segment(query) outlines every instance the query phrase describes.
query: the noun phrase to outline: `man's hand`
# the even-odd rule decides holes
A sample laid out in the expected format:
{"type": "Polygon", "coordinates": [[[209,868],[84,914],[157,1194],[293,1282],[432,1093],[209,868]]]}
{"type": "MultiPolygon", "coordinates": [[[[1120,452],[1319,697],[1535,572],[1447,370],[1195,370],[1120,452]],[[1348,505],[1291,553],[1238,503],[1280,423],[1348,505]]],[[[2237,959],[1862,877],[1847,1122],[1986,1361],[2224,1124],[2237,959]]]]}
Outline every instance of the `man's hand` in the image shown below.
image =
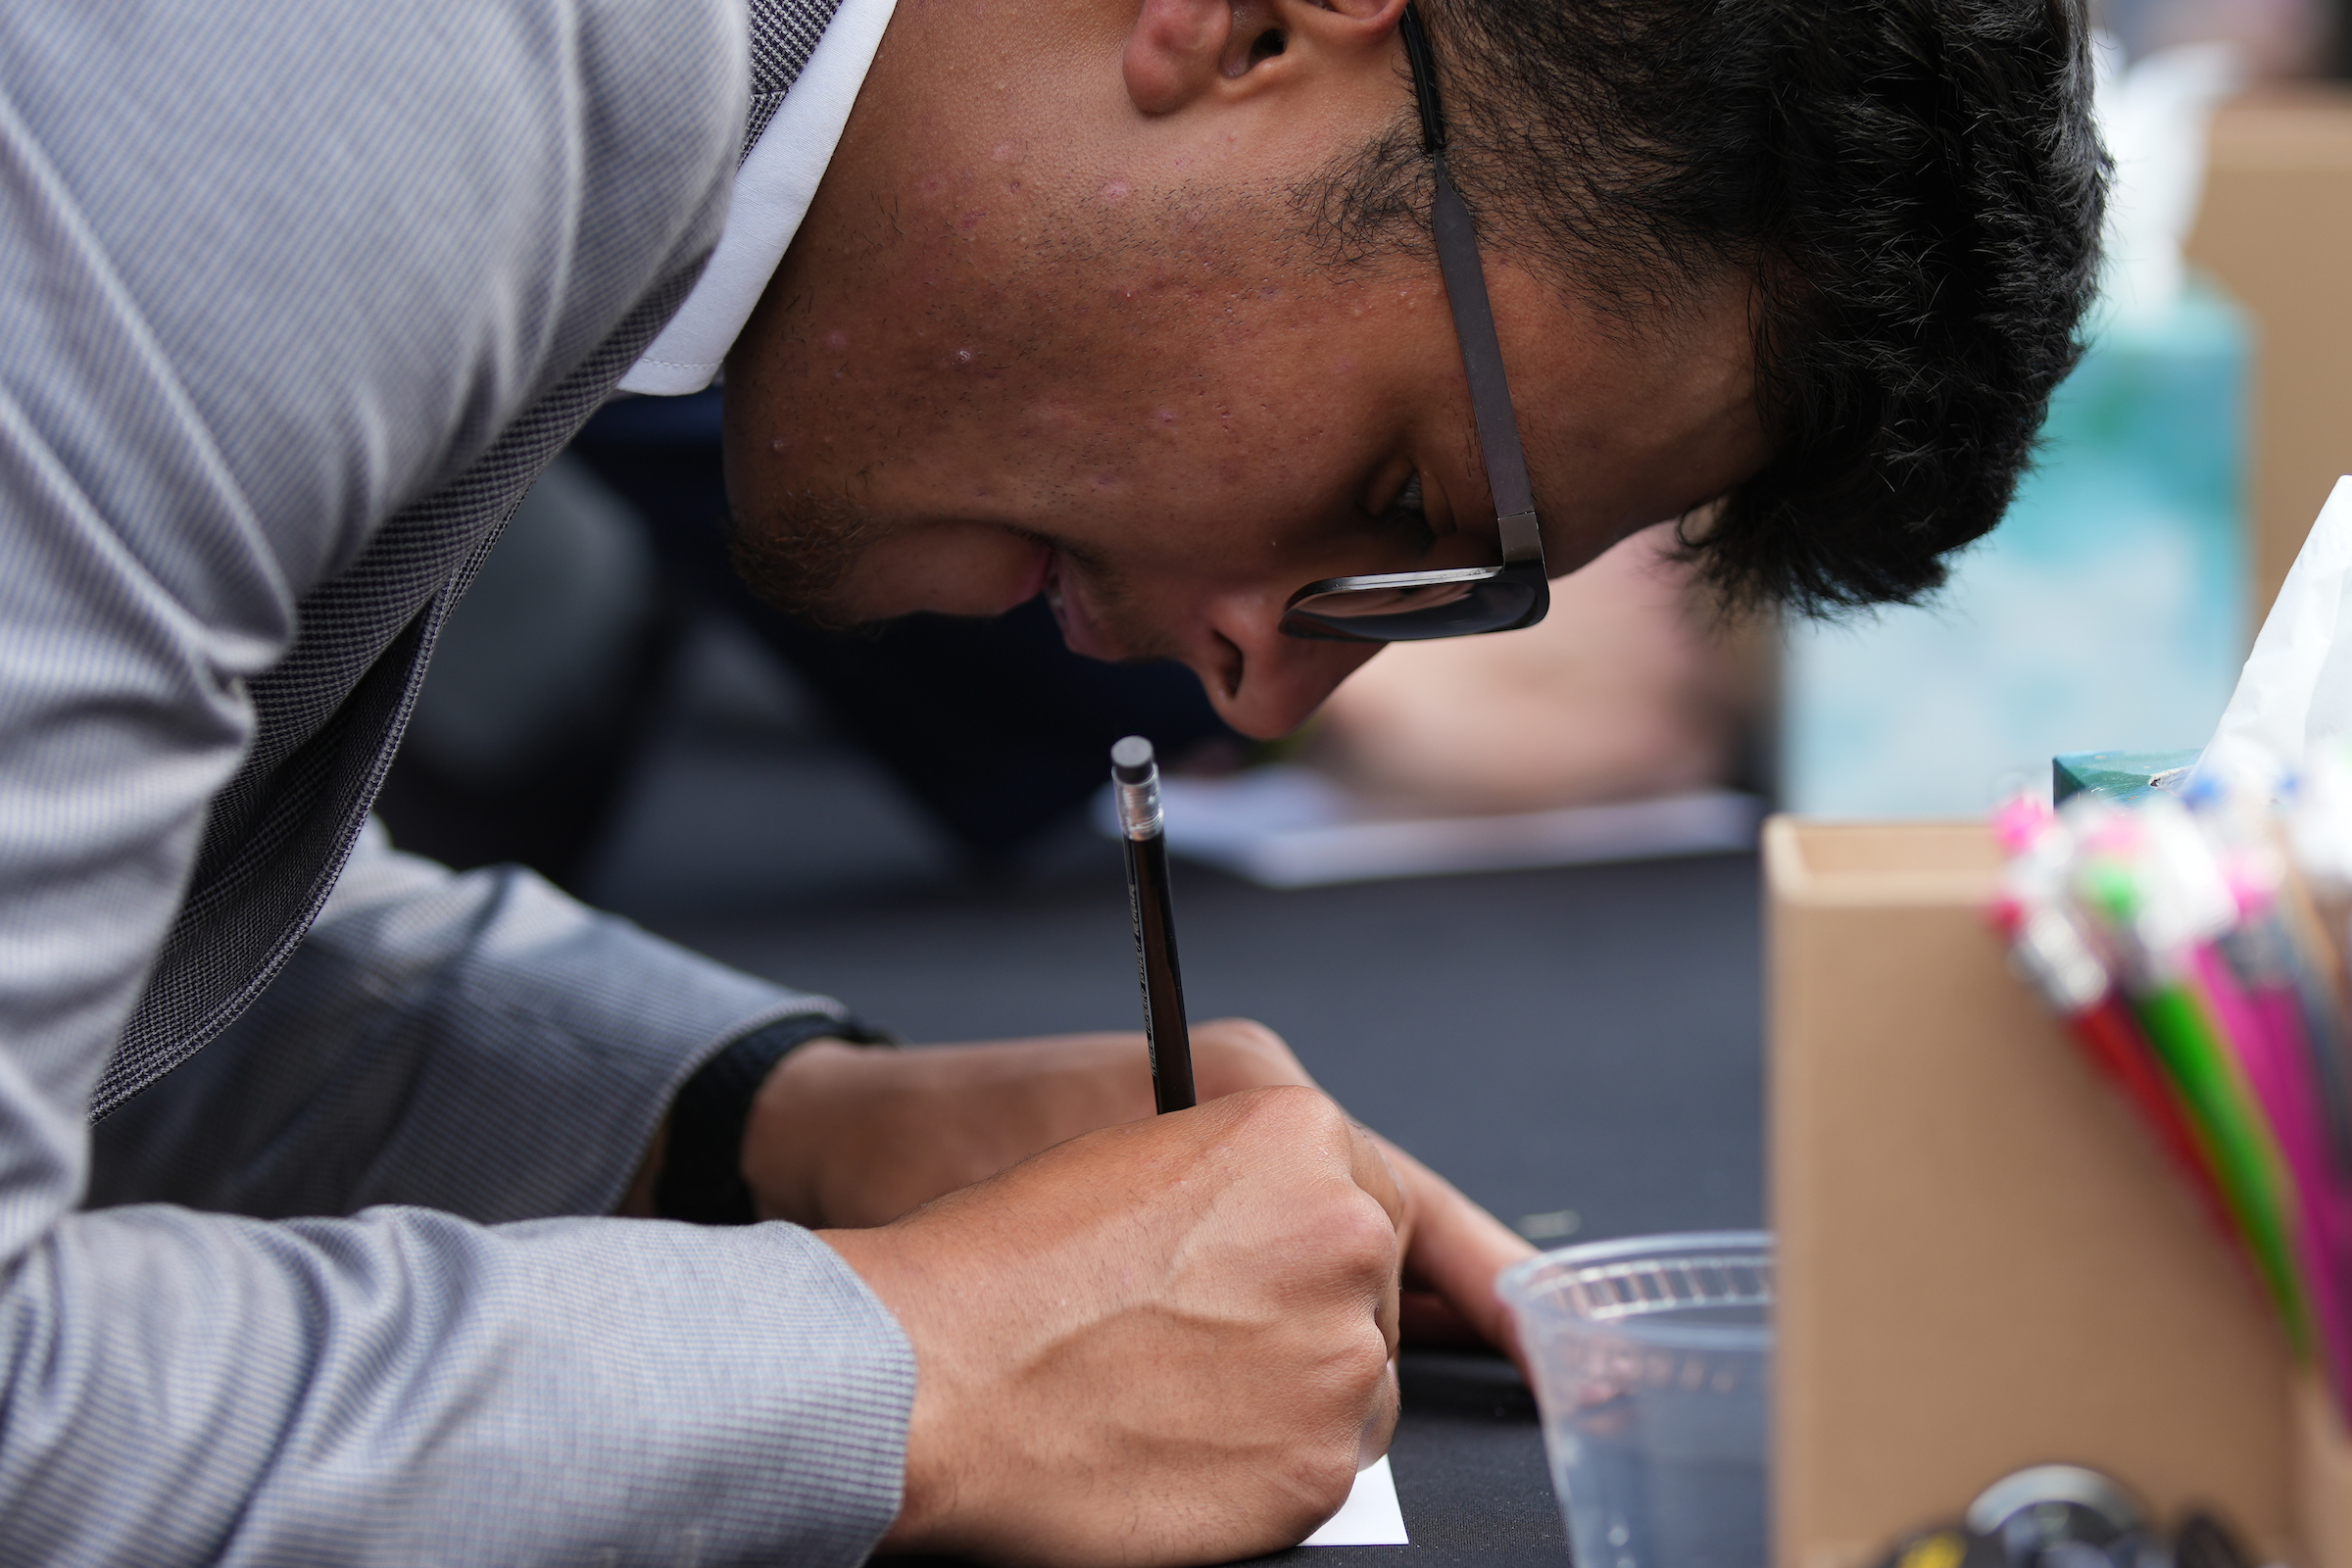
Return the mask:
{"type": "Polygon", "coordinates": [[[996,1561],[1099,1565],[1227,1561],[1296,1543],[1344,1501],[1360,1462],[1384,1450],[1395,1421],[1398,1257],[1412,1221],[1386,1157],[1326,1097],[1305,1088],[1248,1090],[1167,1117],[1148,1117],[1076,1138],[881,1228],[828,1231],[825,1237],[900,1319],[919,1364],[902,1511],[885,1548],[956,1552],[996,1561]]]}
{"type": "MultiPolygon", "coordinates": [[[[772,1073],[754,1106],[745,1137],[745,1174],[764,1217],[787,1218],[814,1228],[877,1226],[1082,1133],[1152,1117],[1153,1105],[1144,1044],[1139,1034],[1102,1034],[889,1052],[817,1041],[796,1051],[772,1073]]],[[[1483,1341],[1513,1350],[1506,1316],[1493,1296],[1494,1278],[1534,1250],[1419,1161],[1375,1137],[1401,1188],[1412,1242],[1404,1263],[1403,1326],[1407,1343],[1483,1341]]],[[[1262,1087],[1313,1085],[1300,1063],[1274,1032],[1245,1019],[1202,1022],[1192,1030],[1197,1085],[1203,1102],[1262,1087]]]]}
{"type": "MultiPolygon", "coordinates": [[[[816,1040],[793,1053],[772,1073],[755,1102],[745,1133],[744,1172],[763,1217],[784,1218],[814,1228],[871,1226],[897,1218],[925,1201],[991,1176],[1070,1137],[1153,1115],[1154,1103],[1142,1036],[1108,1033],[888,1051],[816,1040]]],[[[1251,1088],[1312,1084],[1296,1057],[1272,1031],[1245,1020],[1219,1020],[1195,1027],[1193,1038],[1197,1088],[1203,1102],[1251,1088]]]]}

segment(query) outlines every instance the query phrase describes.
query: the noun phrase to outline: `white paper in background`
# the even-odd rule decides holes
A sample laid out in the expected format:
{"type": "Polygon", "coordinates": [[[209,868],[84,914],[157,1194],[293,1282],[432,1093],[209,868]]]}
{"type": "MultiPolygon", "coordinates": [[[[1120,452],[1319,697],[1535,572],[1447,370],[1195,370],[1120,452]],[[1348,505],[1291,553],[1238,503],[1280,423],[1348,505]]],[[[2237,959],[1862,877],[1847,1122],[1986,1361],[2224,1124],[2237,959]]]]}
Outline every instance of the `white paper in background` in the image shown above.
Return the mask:
{"type": "Polygon", "coordinates": [[[1387,1454],[1358,1473],[1349,1496],[1339,1511],[1301,1544],[1311,1546],[1409,1544],[1387,1454]]]}
{"type": "MultiPolygon", "coordinates": [[[[1169,850],[1271,888],[1296,888],[1366,880],[1579,864],[1749,849],[1755,843],[1763,803],[1746,794],[1717,789],[1633,802],[1464,817],[1392,818],[1371,815],[1340,785],[1309,768],[1275,762],[1223,778],[1167,777],[1162,785],[1169,850]]],[[[1094,805],[1095,825],[1107,838],[1118,838],[1115,805],[1106,786],[1094,805]]]]}
{"type": "Polygon", "coordinates": [[[2301,768],[2314,742],[2352,732],[2352,475],[2339,479],[2300,550],[2246,661],[2233,693],[2197,765],[2199,779],[2247,781],[2272,787],[2301,768]]]}

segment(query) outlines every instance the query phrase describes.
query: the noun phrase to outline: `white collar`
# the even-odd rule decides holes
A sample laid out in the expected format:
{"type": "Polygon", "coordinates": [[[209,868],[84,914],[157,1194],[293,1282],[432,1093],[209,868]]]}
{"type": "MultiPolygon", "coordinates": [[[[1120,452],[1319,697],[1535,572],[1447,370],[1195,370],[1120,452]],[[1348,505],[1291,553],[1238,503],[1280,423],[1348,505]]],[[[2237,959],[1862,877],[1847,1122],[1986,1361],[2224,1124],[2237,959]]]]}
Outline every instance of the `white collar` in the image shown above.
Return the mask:
{"type": "Polygon", "coordinates": [[[844,0],[781,105],[739,166],[721,237],[690,295],[618,384],[623,392],[667,396],[699,392],[710,384],[734,340],[753,312],[807,212],[836,147],[895,7],[895,0],[844,0]]]}

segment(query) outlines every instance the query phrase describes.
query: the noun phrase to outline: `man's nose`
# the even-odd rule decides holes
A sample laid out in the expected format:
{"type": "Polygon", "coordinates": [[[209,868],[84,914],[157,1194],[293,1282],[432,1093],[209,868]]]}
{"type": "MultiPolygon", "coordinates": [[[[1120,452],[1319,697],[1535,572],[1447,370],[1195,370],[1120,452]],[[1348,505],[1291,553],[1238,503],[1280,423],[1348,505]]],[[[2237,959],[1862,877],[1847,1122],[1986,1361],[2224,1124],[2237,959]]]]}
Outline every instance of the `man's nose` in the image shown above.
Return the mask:
{"type": "Polygon", "coordinates": [[[1228,725],[1253,739],[1272,740],[1293,731],[1352,672],[1379,651],[1381,645],[1298,639],[1283,634],[1278,627],[1287,596],[1253,589],[1222,593],[1208,605],[1201,641],[1187,651],[1186,660],[1201,680],[1214,707],[1228,725]]]}

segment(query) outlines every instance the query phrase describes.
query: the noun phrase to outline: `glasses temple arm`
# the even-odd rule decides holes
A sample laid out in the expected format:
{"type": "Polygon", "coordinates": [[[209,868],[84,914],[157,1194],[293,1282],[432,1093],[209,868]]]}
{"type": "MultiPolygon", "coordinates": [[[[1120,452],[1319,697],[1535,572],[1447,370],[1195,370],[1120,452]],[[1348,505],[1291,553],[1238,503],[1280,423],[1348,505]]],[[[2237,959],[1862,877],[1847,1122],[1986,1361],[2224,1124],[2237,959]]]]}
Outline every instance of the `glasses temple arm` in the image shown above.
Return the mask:
{"type": "Polygon", "coordinates": [[[1445,152],[1446,141],[1443,112],[1433,58],[1416,7],[1409,0],[1399,18],[1398,30],[1407,55],[1422,130],[1423,152],[1435,156],[1445,152]]]}
{"type": "Polygon", "coordinates": [[[1518,433],[1472,220],[1446,167],[1446,138],[1434,61],[1417,8],[1408,0],[1397,24],[1407,57],[1426,152],[1434,163],[1433,234],[1462,357],[1506,564],[1543,560],[1541,537],[1525,459],[1518,433]]]}
{"type": "Polygon", "coordinates": [[[1544,559],[1531,485],[1470,216],[1450,177],[1443,153],[1434,155],[1436,186],[1433,208],[1433,234],[1463,362],[1506,564],[1544,559]]]}

